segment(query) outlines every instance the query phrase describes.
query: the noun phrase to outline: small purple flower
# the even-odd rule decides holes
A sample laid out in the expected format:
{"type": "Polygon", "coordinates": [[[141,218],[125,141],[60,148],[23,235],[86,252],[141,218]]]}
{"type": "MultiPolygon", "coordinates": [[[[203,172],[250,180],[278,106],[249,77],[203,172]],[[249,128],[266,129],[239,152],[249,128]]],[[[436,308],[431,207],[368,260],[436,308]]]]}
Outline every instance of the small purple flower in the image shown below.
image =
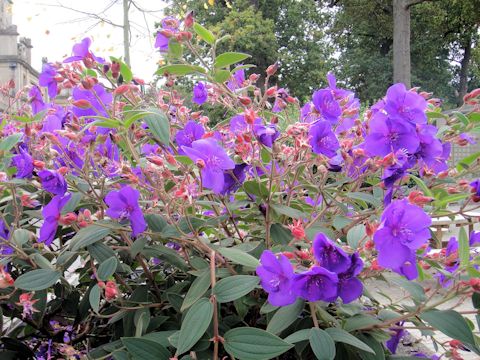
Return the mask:
{"type": "Polygon", "coordinates": [[[38,173],[42,186],[44,190],[56,195],[62,195],[66,193],[67,189],[67,184],[63,176],[59,172],[52,170],[43,170],[38,173]]]}
{"type": "Polygon", "coordinates": [[[235,71],[232,78],[227,82],[227,87],[231,90],[233,91],[242,88],[245,81],[245,72],[244,68],[239,70],[235,71]]]}
{"type": "Polygon", "coordinates": [[[316,110],[321,114],[322,118],[332,123],[336,123],[342,113],[342,110],[339,104],[334,97],[330,89],[323,89],[315,91],[312,97],[312,101],[316,110]]]}
{"type": "MultiPolygon", "coordinates": [[[[391,336],[391,337],[385,344],[387,348],[391,353],[391,354],[395,354],[397,350],[398,344],[399,346],[400,341],[406,333],[407,332],[403,329],[393,329],[393,330],[395,334],[391,336]]],[[[402,323],[397,323],[398,326],[402,326],[404,324],[402,323]]]]}
{"type": "Polygon", "coordinates": [[[269,250],[265,250],[262,254],[260,259],[261,265],[256,268],[256,272],[260,279],[260,283],[262,287],[268,294],[268,302],[274,306],[284,306],[295,302],[297,297],[292,290],[292,286],[294,275],[293,269],[291,264],[287,257],[281,254],[277,257],[274,253],[269,250]]]}
{"type": "Polygon", "coordinates": [[[410,153],[415,153],[418,148],[420,143],[414,126],[408,123],[388,118],[385,114],[378,112],[374,116],[370,122],[369,127],[369,133],[365,140],[365,149],[369,154],[379,156],[385,156],[390,153],[401,149],[405,149],[410,153]]]}
{"type": "Polygon", "coordinates": [[[193,91],[193,96],[192,101],[199,105],[201,105],[207,101],[208,97],[208,91],[205,84],[203,82],[199,82],[194,86],[193,91]]]}
{"type": "Polygon", "coordinates": [[[211,138],[208,138],[194,141],[191,147],[182,146],[182,148],[186,155],[190,157],[201,169],[202,179],[203,186],[214,191],[216,193],[220,193],[223,189],[225,180],[224,175],[224,170],[231,170],[235,168],[235,164],[222,147],[218,145],[217,141],[211,138]]]}
{"type": "Polygon", "coordinates": [[[44,221],[40,229],[40,235],[38,241],[44,243],[48,246],[53,242],[58,225],[58,222],[61,215],[61,211],[71,198],[71,194],[68,193],[62,196],[57,195],[51,199],[51,200],[47,205],[43,207],[42,212],[43,217],[44,221]]]}
{"type": "Polygon", "coordinates": [[[412,258],[412,254],[426,242],[430,237],[429,227],[431,224],[431,218],[419,207],[408,203],[406,199],[394,201],[386,207],[382,215],[380,228],[374,233],[374,240],[376,248],[378,252],[378,262],[380,266],[389,268],[395,271],[399,270],[406,262],[410,262],[412,258]]]}
{"type": "Polygon", "coordinates": [[[363,269],[363,262],[358,254],[359,253],[353,253],[350,258],[351,266],[344,272],[338,274],[338,295],[342,300],[346,304],[351,302],[358,298],[362,295],[363,291],[363,284],[357,277],[363,269]]]}
{"type": "Polygon", "coordinates": [[[270,148],[272,147],[273,143],[280,135],[280,133],[277,128],[275,124],[270,124],[265,126],[261,124],[254,124],[253,130],[255,135],[260,143],[270,148]]]}
{"type": "Polygon", "coordinates": [[[42,67],[42,71],[39,76],[39,85],[43,87],[47,87],[48,89],[48,94],[50,98],[52,98],[56,97],[57,93],[57,82],[55,78],[57,73],[56,69],[52,64],[48,63],[44,63],[42,67]]]}
{"type": "Polygon", "coordinates": [[[185,146],[190,147],[194,141],[199,140],[203,137],[205,131],[202,125],[197,123],[194,121],[188,121],[183,130],[178,131],[175,138],[178,146],[178,150],[179,154],[184,154],[182,147],[185,146]]]}
{"type": "Polygon", "coordinates": [[[408,121],[412,124],[426,124],[427,118],[425,112],[427,105],[426,100],[421,96],[415,92],[407,91],[404,84],[398,83],[391,86],[387,91],[385,102],[385,110],[391,118],[408,121]]]}
{"type": "Polygon", "coordinates": [[[9,255],[13,253],[13,248],[12,248],[4,243],[4,242],[9,240],[9,238],[10,230],[2,219],[0,219],[0,239],[4,240],[4,241],[0,241],[0,254],[5,255],[9,255]]]}
{"type": "Polygon", "coordinates": [[[466,143],[464,144],[468,143],[473,145],[477,143],[472,137],[465,133],[461,133],[459,136],[460,143],[464,143],[462,142],[466,143]]]}
{"type": "Polygon", "coordinates": [[[108,109],[111,106],[113,99],[111,92],[107,92],[102,84],[95,84],[92,89],[87,90],[79,87],[75,87],[72,92],[72,96],[74,100],[87,100],[91,105],[91,107],[86,109],[75,107],[73,107],[73,113],[79,117],[84,116],[84,117],[101,115],[104,116],[108,116],[107,112],[104,108],[108,109]]]}
{"type": "Polygon", "coordinates": [[[30,102],[32,109],[33,116],[40,112],[46,109],[46,106],[43,100],[42,94],[38,86],[37,85],[33,85],[29,92],[30,100],[30,102]]]}
{"type": "Polygon", "coordinates": [[[477,179],[470,183],[470,185],[472,188],[472,194],[473,192],[475,196],[480,197],[480,179],[477,179]]]}
{"type": "MultiPolygon", "coordinates": [[[[168,52],[169,48],[169,37],[165,36],[161,31],[158,31],[156,37],[155,44],[155,48],[159,48],[160,52],[164,53],[168,52]]],[[[174,33],[178,32],[178,20],[173,17],[169,16],[167,17],[166,17],[161,21],[162,29],[172,31],[172,33],[174,33]]]]}
{"type": "Polygon", "coordinates": [[[130,220],[132,231],[132,235],[135,237],[146,229],[147,226],[141,209],[138,203],[140,195],[139,191],[129,186],[124,186],[118,191],[110,191],[105,198],[105,202],[109,207],[106,212],[111,218],[123,220],[126,219],[130,220]]]}
{"type": "Polygon", "coordinates": [[[313,241],[313,247],[314,255],[320,266],[332,272],[337,273],[342,273],[348,270],[351,265],[351,261],[349,256],[339,247],[334,244],[327,236],[322,233],[316,235],[313,241]]]}
{"type": "Polygon", "coordinates": [[[12,157],[11,162],[12,166],[16,167],[17,171],[15,176],[18,178],[31,178],[34,167],[33,164],[33,160],[28,151],[21,147],[20,153],[12,157]]]}
{"type": "Polygon", "coordinates": [[[322,154],[330,158],[334,157],[336,153],[340,146],[338,140],[336,136],[333,132],[330,123],[326,121],[318,121],[311,126],[309,130],[310,144],[314,153],[318,154],[322,154]]]}
{"type": "Polygon", "coordinates": [[[75,61],[81,61],[88,58],[94,60],[99,63],[103,64],[105,61],[103,58],[95,56],[89,49],[91,44],[91,38],[83,38],[81,42],[74,45],[72,49],[73,56],[67,58],[62,62],[69,63],[75,61]]]}
{"type": "Polygon", "coordinates": [[[236,164],[234,170],[228,170],[224,172],[224,186],[221,192],[222,195],[226,195],[236,191],[242,184],[245,180],[246,176],[246,171],[248,167],[246,163],[236,164]]]}
{"type": "Polygon", "coordinates": [[[321,300],[326,301],[336,298],[337,292],[338,278],[336,274],[320,266],[314,266],[309,271],[296,275],[295,276],[292,287],[294,294],[301,297],[306,300],[312,302],[321,300]]]}
{"type": "Polygon", "coordinates": [[[469,244],[470,246],[474,246],[480,243],[480,231],[473,231],[470,233],[469,240],[469,244]]]}

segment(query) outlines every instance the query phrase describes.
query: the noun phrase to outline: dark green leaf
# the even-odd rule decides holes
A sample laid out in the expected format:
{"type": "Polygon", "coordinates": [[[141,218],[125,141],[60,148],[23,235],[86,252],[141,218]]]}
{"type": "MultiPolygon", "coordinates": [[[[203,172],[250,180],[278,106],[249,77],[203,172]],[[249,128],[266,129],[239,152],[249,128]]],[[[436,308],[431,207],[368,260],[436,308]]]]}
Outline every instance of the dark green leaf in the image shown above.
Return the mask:
{"type": "Polygon", "coordinates": [[[98,313],[101,294],[101,290],[97,283],[91,289],[89,295],[89,302],[92,309],[97,313],[98,313]]]}
{"type": "Polygon", "coordinates": [[[333,340],[327,332],[321,329],[317,328],[310,329],[309,342],[312,349],[317,359],[322,360],[334,360],[336,351],[335,348],[335,344],[333,340]]]}
{"type": "Polygon", "coordinates": [[[164,360],[168,360],[171,356],[170,352],[161,345],[153,341],[141,338],[121,338],[122,343],[126,348],[134,360],[149,360],[153,359],[164,360]]]}
{"type": "Polygon", "coordinates": [[[407,291],[409,292],[413,299],[419,302],[422,302],[426,300],[426,296],[423,287],[417,283],[399,277],[389,278],[389,281],[401,287],[407,291]]]}
{"type": "Polygon", "coordinates": [[[257,276],[245,275],[235,275],[220,280],[216,285],[213,290],[213,292],[216,296],[218,302],[220,303],[229,302],[237,299],[247,294],[251,291],[258,285],[259,279],[257,276]]]}
{"type": "Polygon", "coordinates": [[[383,347],[381,343],[376,340],[369,334],[360,333],[357,336],[361,341],[368,345],[370,349],[372,349],[375,353],[373,354],[369,352],[359,351],[360,358],[363,360],[385,360],[385,352],[383,347]]]}
{"type": "Polygon", "coordinates": [[[358,338],[343,330],[338,328],[327,328],[325,330],[335,342],[339,342],[347,344],[367,352],[374,354],[374,351],[366,344],[360,340],[358,338]]]}
{"type": "Polygon", "coordinates": [[[155,214],[148,214],[144,217],[147,223],[150,230],[154,232],[158,232],[158,233],[162,232],[164,228],[168,225],[167,221],[161,215],[155,214]]]}
{"type": "Polygon", "coordinates": [[[197,301],[189,310],[182,322],[181,328],[180,330],[176,355],[182,354],[192,348],[203,335],[208,328],[212,319],[213,311],[213,305],[207,298],[202,298],[197,301]]]}
{"type": "Polygon", "coordinates": [[[218,251],[225,257],[237,264],[243,265],[248,267],[255,268],[260,265],[258,259],[247,253],[239,249],[231,248],[220,248],[218,251]]]}
{"type": "Polygon", "coordinates": [[[308,329],[304,329],[294,332],[296,333],[291,334],[286,338],[283,340],[289,343],[295,343],[308,340],[310,336],[310,328],[308,329]]]}
{"type": "Polygon", "coordinates": [[[367,202],[376,207],[382,206],[380,200],[375,198],[373,195],[366,193],[356,192],[352,192],[345,195],[349,198],[350,198],[367,202]]]}
{"type": "Polygon", "coordinates": [[[344,329],[348,332],[366,327],[380,323],[380,321],[372,316],[359,314],[361,315],[356,315],[345,320],[344,329]]]}
{"type": "Polygon", "coordinates": [[[49,288],[51,286],[57,282],[60,278],[61,274],[57,271],[45,269],[36,269],[23,274],[16,279],[14,285],[15,287],[23,290],[32,291],[37,291],[49,288]]]}
{"type": "Polygon", "coordinates": [[[292,239],[293,238],[291,232],[285,228],[285,227],[278,223],[275,223],[271,225],[270,230],[270,234],[274,244],[284,245],[288,245],[292,239]]]}
{"type": "Polygon", "coordinates": [[[97,276],[99,280],[106,281],[109,277],[113,275],[117,267],[117,260],[115,256],[114,256],[102,262],[98,268],[97,272],[97,276]]]}
{"type": "Polygon", "coordinates": [[[241,360],[267,360],[278,356],[284,353],[294,346],[286,342],[276,336],[258,328],[242,327],[229,330],[224,336],[224,348],[230,355],[241,360]]]}
{"type": "Polygon", "coordinates": [[[81,229],[80,229],[75,236],[71,239],[70,244],[70,248],[72,251],[76,251],[82,248],[92,244],[106,237],[111,233],[111,229],[109,228],[93,224],[89,226],[81,229]]]}
{"type": "Polygon", "coordinates": [[[203,296],[210,286],[211,282],[210,272],[208,268],[202,272],[202,274],[195,279],[189,289],[182,304],[180,311],[182,312],[188,308],[192,305],[199,299],[203,296]]]}
{"type": "Polygon", "coordinates": [[[301,299],[297,299],[294,303],[287,306],[280,307],[269,321],[268,325],[266,330],[271,333],[277,335],[290,326],[294,321],[298,319],[304,307],[304,301],[301,299]]]}
{"type": "Polygon", "coordinates": [[[242,61],[250,57],[250,55],[242,53],[234,52],[227,52],[222,54],[221,54],[216,57],[214,65],[216,68],[220,68],[227,67],[234,64],[242,61]]]}
{"type": "Polygon", "coordinates": [[[460,171],[465,170],[463,169],[468,169],[470,165],[480,157],[480,152],[476,152],[476,153],[470,155],[460,160],[456,167],[457,170],[460,171]]]}
{"type": "Polygon", "coordinates": [[[291,218],[298,219],[305,218],[306,214],[303,212],[297,209],[283,205],[277,204],[272,204],[271,207],[273,210],[279,214],[287,216],[291,218]]]}

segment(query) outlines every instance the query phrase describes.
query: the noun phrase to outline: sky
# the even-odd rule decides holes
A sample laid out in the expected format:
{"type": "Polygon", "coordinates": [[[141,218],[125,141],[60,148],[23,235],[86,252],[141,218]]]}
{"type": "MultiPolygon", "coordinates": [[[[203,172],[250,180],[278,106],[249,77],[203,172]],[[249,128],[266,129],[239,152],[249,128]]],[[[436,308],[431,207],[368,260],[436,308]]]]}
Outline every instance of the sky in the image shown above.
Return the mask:
{"type": "MultiPolygon", "coordinates": [[[[116,24],[123,25],[122,0],[14,0],[12,9],[13,21],[20,35],[32,39],[32,64],[35,69],[41,70],[42,58],[47,57],[49,62],[60,61],[65,57],[70,55],[73,44],[88,36],[93,40],[91,49],[96,55],[104,57],[114,56],[118,57],[123,55],[123,29],[66,8],[70,8],[98,15],[116,24]]],[[[147,81],[151,79],[158,65],[159,55],[153,46],[154,42],[153,32],[154,24],[163,18],[164,2],[159,0],[135,0],[136,4],[147,12],[141,12],[133,6],[129,13],[131,24],[131,47],[130,52],[132,69],[135,75],[147,81]]]]}

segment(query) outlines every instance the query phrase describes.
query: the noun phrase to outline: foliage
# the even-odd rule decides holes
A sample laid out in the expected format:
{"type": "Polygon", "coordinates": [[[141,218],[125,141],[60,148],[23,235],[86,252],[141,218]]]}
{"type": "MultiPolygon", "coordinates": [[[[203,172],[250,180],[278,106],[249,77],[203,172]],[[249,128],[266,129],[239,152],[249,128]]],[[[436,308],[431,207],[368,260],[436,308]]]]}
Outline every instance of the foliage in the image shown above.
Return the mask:
{"type": "MultiPolygon", "coordinates": [[[[120,59],[105,60],[91,53],[89,39],[73,46],[73,55],[62,63],[46,64],[40,82],[53,96],[49,103],[36,85],[10,99],[9,109],[1,114],[2,136],[0,142],[1,209],[0,230],[1,247],[0,302],[3,316],[1,358],[176,359],[272,359],[350,359],[391,358],[406,328],[417,328],[447,356],[455,358],[462,347],[480,355],[478,339],[473,333],[474,324],[455,308],[440,310],[448,300],[472,298],[475,310],[479,308],[478,258],[474,248],[480,241],[480,233],[460,233],[459,239],[452,238],[445,250],[432,250],[431,219],[470,212],[480,200],[480,180],[466,182],[480,167],[477,157],[464,158],[454,169],[447,164],[451,143],[468,144],[468,132],[478,131],[480,90],[473,91],[464,98],[474,111],[444,115],[435,100],[397,84],[388,88],[387,95],[360,117],[360,103],[353,92],[339,88],[329,73],[327,88],[317,89],[304,105],[273,83],[278,66],[268,65],[261,78],[247,77],[239,63],[249,58],[247,54],[222,50],[219,33],[199,24],[190,13],[184,20],[165,18],[156,39],[164,61],[156,73],[165,80],[153,97],[142,93],[142,83],[120,59]],[[195,82],[192,108],[175,88],[183,76],[195,82]],[[371,281],[406,290],[407,298],[399,298],[373,291],[371,281]],[[73,89],[67,105],[56,102],[56,92],[62,88],[73,89]],[[434,329],[457,341],[438,342],[434,329]],[[448,205],[459,204],[458,212],[448,205]]],[[[281,76],[287,81],[290,67],[281,76]]],[[[8,83],[1,91],[9,95],[8,83]]]]}

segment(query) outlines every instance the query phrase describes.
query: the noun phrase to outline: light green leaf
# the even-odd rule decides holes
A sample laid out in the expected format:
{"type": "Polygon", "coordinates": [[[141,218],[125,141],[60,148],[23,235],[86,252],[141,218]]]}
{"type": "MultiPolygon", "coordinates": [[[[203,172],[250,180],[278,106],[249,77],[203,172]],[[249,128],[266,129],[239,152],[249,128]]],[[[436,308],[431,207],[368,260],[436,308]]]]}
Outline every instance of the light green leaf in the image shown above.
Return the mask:
{"type": "Polygon", "coordinates": [[[399,277],[395,277],[387,280],[392,283],[401,287],[407,291],[409,292],[413,299],[419,302],[422,302],[426,300],[426,297],[425,292],[422,286],[417,283],[399,277]]]}
{"type": "Polygon", "coordinates": [[[23,135],[23,133],[19,132],[2,139],[0,143],[0,151],[4,151],[7,152],[11,150],[20,140],[23,135]]]}
{"type": "Polygon", "coordinates": [[[212,32],[207,29],[198,23],[193,23],[193,28],[196,34],[203,40],[209,44],[212,45],[214,44],[216,39],[212,32]]]}
{"type": "Polygon", "coordinates": [[[214,65],[216,68],[220,68],[227,67],[234,64],[242,61],[250,57],[250,55],[242,53],[234,52],[227,52],[222,54],[221,54],[216,57],[214,65]]]}
{"type": "Polygon", "coordinates": [[[350,229],[347,234],[347,242],[352,249],[356,250],[358,247],[359,242],[364,238],[366,234],[366,230],[364,225],[363,224],[359,224],[350,229]]]}
{"type": "Polygon", "coordinates": [[[470,256],[470,252],[469,241],[468,236],[465,230],[466,229],[462,227],[460,230],[459,235],[459,255],[460,263],[462,267],[465,267],[469,265],[470,256]]]}
{"type": "Polygon", "coordinates": [[[279,214],[287,216],[291,218],[298,219],[305,218],[306,214],[303,212],[294,208],[284,205],[276,204],[272,204],[270,205],[273,210],[279,214]]]}
{"type": "Polygon", "coordinates": [[[167,65],[160,68],[156,71],[156,74],[162,76],[166,73],[173,75],[186,75],[194,73],[199,73],[203,74],[205,73],[205,69],[199,66],[182,64],[176,64],[172,65],[167,65]]]}

